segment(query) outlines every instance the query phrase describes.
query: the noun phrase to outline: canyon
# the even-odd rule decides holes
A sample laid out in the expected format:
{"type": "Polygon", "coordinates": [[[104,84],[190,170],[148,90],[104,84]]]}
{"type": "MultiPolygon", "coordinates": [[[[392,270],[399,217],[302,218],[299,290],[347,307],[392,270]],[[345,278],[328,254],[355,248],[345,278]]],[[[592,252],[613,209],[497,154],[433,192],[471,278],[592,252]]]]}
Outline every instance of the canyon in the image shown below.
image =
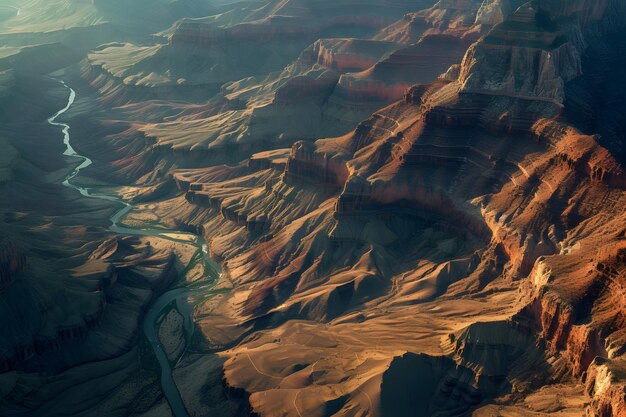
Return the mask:
{"type": "Polygon", "coordinates": [[[626,5],[622,0],[373,0],[231,0],[147,1],[1,0],[0,9],[0,185],[0,334],[0,416],[18,416],[423,417],[434,416],[517,417],[523,416],[626,417],[626,115],[624,68],[626,5]]]}

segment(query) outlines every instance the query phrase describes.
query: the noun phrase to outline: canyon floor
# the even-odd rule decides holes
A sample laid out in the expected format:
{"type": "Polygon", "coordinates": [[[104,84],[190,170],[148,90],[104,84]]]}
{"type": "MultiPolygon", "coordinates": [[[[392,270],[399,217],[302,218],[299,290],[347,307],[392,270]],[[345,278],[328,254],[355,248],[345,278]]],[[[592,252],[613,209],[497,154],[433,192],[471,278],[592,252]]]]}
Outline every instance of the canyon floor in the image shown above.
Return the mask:
{"type": "Polygon", "coordinates": [[[623,78],[626,4],[620,0],[355,0],[349,3],[324,0],[167,0],[149,1],[0,0],[0,416],[357,417],[501,416],[626,417],[626,82],[623,78]]]}

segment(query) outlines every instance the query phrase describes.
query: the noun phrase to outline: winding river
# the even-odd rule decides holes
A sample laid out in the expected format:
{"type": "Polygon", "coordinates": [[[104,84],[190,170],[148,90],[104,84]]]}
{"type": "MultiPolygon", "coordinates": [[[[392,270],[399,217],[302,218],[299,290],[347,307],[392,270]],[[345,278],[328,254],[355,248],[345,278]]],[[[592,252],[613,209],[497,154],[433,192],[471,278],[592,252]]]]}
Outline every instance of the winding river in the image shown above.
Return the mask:
{"type": "MultiPolygon", "coordinates": [[[[174,230],[129,228],[120,223],[121,219],[134,207],[115,195],[92,192],[92,189],[75,184],[72,181],[82,170],[92,164],[91,159],[76,152],[71,144],[70,133],[70,127],[67,123],[57,122],[58,118],[68,111],[76,99],[76,92],[62,81],[59,81],[70,91],[66,106],[57,112],[47,120],[50,125],[61,128],[65,147],[63,155],[74,157],[82,161],[65,178],[62,184],[77,191],[85,197],[109,201],[121,204],[121,208],[111,216],[109,230],[115,233],[130,235],[152,236],[182,243],[194,245],[196,250],[189,263],[181,275],[184,275],[189,268],[199,261],[204,262],[205,274],[209,275],[206,281],[209,286],[216,281],[219,274],[219,266],[208,255],[208,248],[205,240],[200,236],[186,232],[174,230]]],[[[206,287],[193,289],[186,287],[178,287],[165,292],[154,301],[144,318],[143,325],[144,334],[158,360],[161,370],[161,387],[175,417],[190,417],[173,378],[171,365],[166,353],[160,342],[157,331],[159,321],[165,311],[173,304],[183,318],[183,325],[187,344],[194,330],[194,325],[192,317],[193,307],[187,302],[187,298],[195,291],[206,290],[206,287]]]]}

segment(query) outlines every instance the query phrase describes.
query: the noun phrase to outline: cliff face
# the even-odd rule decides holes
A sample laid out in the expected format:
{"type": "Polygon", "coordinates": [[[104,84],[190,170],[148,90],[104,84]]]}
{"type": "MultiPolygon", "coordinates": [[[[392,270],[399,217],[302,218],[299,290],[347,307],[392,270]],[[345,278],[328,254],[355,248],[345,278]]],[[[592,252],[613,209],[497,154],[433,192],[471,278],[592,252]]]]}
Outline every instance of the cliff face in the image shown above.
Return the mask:
{"type": "MultiPolygon", "coordinates": [[[[372,415],[412,415],[416,397],[429,413],[491,415],[495,407],[513,415],[542,415],[558,407],[572,415],[619,416],[624,413],[623,381],[624,327],[624,193],[626,178],[619,157],[600,136],[583,129],[573,115],[584,107],[574,99],[589,94],[603,102],[585,81],[588,55],[607,45],[622,18],[621,6],[613,2],[439,2],[430,10],[412,15],[382,31],[380,37],[397,44],[431,31],[415,45],[394,50],[366,72],[406,80],[403,71],[417,63],[408,53],[435,57],[420,74],[442,72],[436,82],[420,82],[404,91],[401,100],[373,114],[345,136],[295,144],[291,148],[255,154],[248,162],[233,168],[190,169],[175,174],[182,193],[157,208],[162,218],[187,219],[204,231],[214,254],[222,260],[232,291],[199,308],[200,324],[211,346],[225,356],[225,382],[230,388],[246,390],[253,410],[262,415],[316,412],[321,409],[372,415]],[[293,366],[279,364],[274,357],[286,357],[293,366]],[[553,400],[567,394],[572,400],[553,400]]],[[[320,43],[312,49],[311,60],[326,68],[363,67],[367,63],[320,43]]],[[[345,88],[356,93],[355,74],[342,74],[332,97],[345,88]]],[[[372,83],[363,86],[363,100],[382,91],[372,83]]]]}
{"type": "Polygon", "coordinates": [[[459,79],[463,92],[470,92],[505,95],[511,97],[553,100],[562,104],[564,97],[564,84],[581,75],[581,62],[580,53],[574,44],[567,40],[566,35],[554,22],[546,21],[542,14],[536,11],[534,6],[529,3],[517,9],[508,20],[496,26],[484,39],[469,50],[465,57],[459,79]]]}
{"type": "MultiPolygon", "coordinates": [[[[81,149],[94,155],[93,179],[132,183],[118,191],[137,205],[124,221],[198,232],[206,238],[208,251],[224,268],[210,295],[194,297],[197,331],[190,349],[175,366],[176,386],[196,414],[235,416],[223,394],[242,401],[258,416],[461,416],[577,416],[620,417],[625,414],[626,286],[626,175],[624,171],[623,32],[626,27],[625,3],[617,0],[446,0],[418,3],[360,0],[349,3],[321,1],[242,2],[205,18],[182,20],[165,33],[168,41],[155,45],[109,44],[98,49],[67,75],[80,85],[83,103],[72,128],[81,149]]],[[[68,353],[93,348],[126,307],[135,321],[153,293],[170,280],[175,261],[168,248],[154,248],[144,240],[118,237],[81,247],[71,269],[61,271],[82,284],[67,290],[80,302],[81,309],[62,308],[42,295],[37,324],[26,323],[1,347],[3,369],[26,373],[40,371],[52,360],[61,362],[61,371],[75,363],[68,353]]],[[[16,221],[10,241],[0,246],[0,296],[10,300],[28,275],[42,260],[24,250],[16,221]]],[[[117,347],[128,346],[136,328],[124,325],[117,347]]],[[[17,387],[8,400],[24,405],[17,387]]],[[[20,311],[4,313],[19,323],[20,311]]],[[[191,271],[200,287],[203,272],[191,271]]],[[[9,194],[21,201],[17,186],[9,194]]],[[[37,405],[47,400],[33,394],[37,405]]]]}
{"type": "MultiPolygon", "coordinates": [[[[170,123],[145,124],[141,129],[160,149],[205,152],[209,149],[224,152],[238,144],[239,158],[270,147],[269,142],[275,141],[282,146],[288,146],[298,139],[311,139],[345,133],[364,117],[394,99],[404,86],[395,86],[395,95],[384,94],[372,100],[340,99],[346,95],[334,94],[342,74],[369,68],[390,52],[401,47],[397,43],[368,39],[372,33],[390,23],[409,9],[404,2],[379,4],[363,1],[358,4],[363,12],[353,16],[345,6],[323,2],[314,3],[308,12],[286,3],[269,9],[258,10],[241,6],[246,10],[231,19],[220,14],[202,19],[184,20],[173,26],[167,43],[149,46],[117,43],[103,46],[89,55],[82,65],[82,77],[101,93],[99,99],[117,105],[136,103],[138,108],[148,100],[161,99],[195,101],[198,105],[181,118],[172,118],[170,123]],[[212,97],[210,106],[201,106],[208,97],[212,97]],[[276,15],[281,11],[289,10],[289,15],[276,15]]],[[[146,118],[150,113],[147,108],[140,117],[146,118]]]]}
{"type": "MultiPolygon", "coordinates": [[[[205,19],[185,20],[173,26],[168,44],[152,46],[110,45],[89,55],[83,75],[108,99],[115,104],[155,98],[182,98],[202,100],[204,94],[210,96],[221,90],[212,100],[224,103],[208,113],[199,109],[196,116],[181,118],[170,123],[149,124],[142,130],[163,149],[223,151],[234,147],[237,142],[241,157],[270,147],[270,138],[277,137],[280,146],[289,146],[296,140],[344,134],[374,111],[401,98],[408,87],[417,83],[428,84],[451,65],[460,62],[467,47],[490,28],[491,23],[476,23],[480,2],[456,5],[440,2],[416,15],[425,28],[416,39],[389,36],[386,41],[385,33],[403,29],[400,21],[387,26],[385,19],[404,9],[393,2],[386,5],[361,4],[362,12],[347,23],[344,7],[318,2],[308,12],[282,4],[279,10],[289,10],[293,15],[276,15],[277,9],[264,9],[249,15],[241,11],[237,17],[218,15],[205,19]],[[386,28],[371,39],[349,37],[355,28],[386,28]],[[341,34],[345,37],[319,38],[297,56],[305,43],[325,33],[341,34]],[[365,21],[377,11],[381,14],[369,25],[365,21]],[[285,65],[280,72],[275,72],[279,65],[285,65]],[[296,58],[288,64],[288,56],[296,58]],[[231,45],[237,42],[235,53],[231,45]]],[[[508,13],[513,8],[501,6],[508,13]]]]}

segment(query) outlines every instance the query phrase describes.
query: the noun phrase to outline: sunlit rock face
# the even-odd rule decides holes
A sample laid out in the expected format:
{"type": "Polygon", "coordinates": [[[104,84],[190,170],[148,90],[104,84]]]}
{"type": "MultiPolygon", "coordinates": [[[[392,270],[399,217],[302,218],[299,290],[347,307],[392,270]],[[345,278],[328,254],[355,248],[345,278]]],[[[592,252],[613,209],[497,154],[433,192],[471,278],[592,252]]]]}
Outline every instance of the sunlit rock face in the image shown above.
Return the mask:
{"type": "MultiPolygon", "coordinates": [[[[469,8],[466,31],[479,24],[484,35],[467,43],[458,56],[458,65],[443,64],[437,81],[402,89],[401,100],[369,117],[345,136],[299,143],[274,154],[258,153],[236,170],[191,170],[175,174],[193,179],[184,201],[177,197],[163,207],[164,215],[172,204],[191,213],[199,189],[210,202],[209,213],[221,213],[220,218],[196,217],[211,240],[211,247],[237,284],[218,304],[206,305],[203,330],[216,346],[228,345],[252,332],[258,339],[226,350],[225,376],[228,387],[247,391],[252,408],[262,415],[276,415],[269,404],[296,404],[297,410],[367,410],[368,415],[413,415],[412,402],[419,397],[427,413],[490,415],[490,400],[509,413],[541,413],[549,410],[540,393],[572,392],[578,399],[560,403],[566,412],[618,416],[623,410],[619,372],[624,343],[619,281],[623,275],[620,249],[624,176],[620,161],[596,137],[579,129],[569,115],[572,93],[592,92],[583,83],[586,58],[606,21],[605,11],[581,3],[572,8],[556,3],[483,2],[469,8]],[[448,301],[466,312],[462,323],[447,323],[448,301]],[[270,358],[277,355],[291,357],[299,367],[286,369],[270,358]],[[270,379],[248,370],[250,362],[263,366],[270,379]],[[318,344],[308,349],[305,334],[314,334],[318,344]],[[341,390],[331,392],[322,387],[338,384],[341,390]],[[219,322],[224,332],[218,334],[210,329],[219,322]],[[430,336],[419,336],[421,328],[429,328],[430,336]],[[508,396],[510,392],[522,393],[518,401],[508,396]],[[292,386],[303,392],[294,398],[292,386]],[[261,218],[261,227],[249,222],[261,218]],[[600,220],[609,212],[611,221],[600,220]]],[[[409,47],[418,52],[428,41],[442,57],[456,53],[442,46],[452,41],[461,49],[463,38],[447,32],[409,47]]],[[[372,67],[370,74],[383,73],[385,66],[411,67],[404,48],[398,48],[372,67]]],[[[401,43],[415,30],[415,16],[383,32],[385,41],[401,43]]],[[[342,75],[337,86],[356,93],[356,73],[342,75]]],[[[333,67],[333,57],[325,52],[318,64],[333,67]]],[[[370,83],[363,100],[381,93],[370,83]]]]}
{"type": "MultiPolygon", "coordinates": [[[[158,233],[130,236],[108,230],[113,208],[58,189],[67,161],[53,145],[37,146],[37,138],[54,134],[26,118],[45,119],[51,113],[39,109],[30,86],[11,65],[38,53],[36,49],[7,64],[0,78],[7,138],[1,137],[0,186],[8,201],[0,212],[6,234],[0,242],[0,308],[7,325],[0,328],[0,413],[83,415],[178,415],[161,383],[170,374],[188,415],[246,416],[560,416],[620,417],[626,414],[626,210],[624,63],[626,4],[618,0],[450,0],[413,2],[356,0],[352,1],[250,1],[159,5],[184,17],[151,38],[120,36],[76,58],[61,75],[79,91],[76,106],[68,115],[75,147],[94,161],[79,177],[86,186],[119,196],[133,205],[120,220],[125,227],[158,233]],[[141,331],[144,315],[163,291],[189,288],[190,294],[169,303],[152,323],[172,369],[160,365],[141,331]],[[209,284],[205,252],[220,263],[222,272],[209,284]],[[98,393],[75,402],[62,395],[69,382],[72,395],[98,387],[98,393]],[[202,245],[192,246],[185,231],[203,237],[202,245]],[[197,326],[188,334],[186,316],[197,326]]],[[[96,12],[113,16],[117,6],[95,4],[96,12]]]]}
{"type": "Polygon", "coordinates": [[[463,86],[461,91],[504,95],[522,98],[537,98],[550,99],[562,104],[564,97],[564,84],[581,75],[581,61],[580,54],[573,43],[567,41],[565,34],[558,29],[555,23],[534,8],[532,4],[526,4],[516,10],[508,20],[497,26],[465,56],[459,81],[463,86]]]}

